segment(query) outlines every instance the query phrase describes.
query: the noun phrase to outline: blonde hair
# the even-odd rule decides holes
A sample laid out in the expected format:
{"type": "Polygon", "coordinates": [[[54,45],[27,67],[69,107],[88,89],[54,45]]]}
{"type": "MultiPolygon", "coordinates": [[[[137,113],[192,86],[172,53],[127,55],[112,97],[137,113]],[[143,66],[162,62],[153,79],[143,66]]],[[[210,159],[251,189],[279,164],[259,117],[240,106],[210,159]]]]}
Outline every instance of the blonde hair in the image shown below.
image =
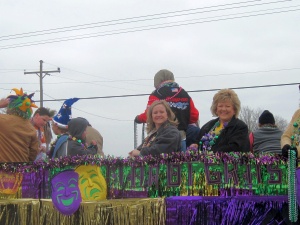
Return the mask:
{"type": "Polygon", "coordinates": [[[178,121],[175,115],[171,109],[168,103],[164,100],[158,100],[151,104],[151,105],[147,111],[147,134],[155,128],[155,125],[153,121],[152,116],[153,108],[158,105],[163,105],[165,107],[167,114],[169,123],[170,123],[175,126],[179,125],[178,124],[178,121]]]}
{"type": "Polygon", "coordinates": [[[241,104],[237,94],[231,89],[222,89],[219,91],[214,95],[212,104],[210,109],[212,114],[215,116],[217,116],[216,112],[218,103],[223,102],[228,100],[231,101],[232,104],[235,111],[235,116],[237,119],[240,112],[241,104]]]}

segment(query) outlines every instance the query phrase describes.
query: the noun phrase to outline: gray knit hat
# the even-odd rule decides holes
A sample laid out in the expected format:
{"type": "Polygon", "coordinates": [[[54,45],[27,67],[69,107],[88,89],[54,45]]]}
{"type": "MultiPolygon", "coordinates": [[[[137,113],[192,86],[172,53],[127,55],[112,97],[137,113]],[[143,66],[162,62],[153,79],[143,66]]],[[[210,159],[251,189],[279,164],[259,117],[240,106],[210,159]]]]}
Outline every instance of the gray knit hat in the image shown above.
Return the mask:
{"type": "Polygon", "coordinates": [[[159,71],[155,74],[154,79],[154,87],[157,88],[158,88],[158,87],[161,83],[165,81],[170,80],[174,81],[175,80],[174,77],[173,73],[171,71],[164,69],[163,69],[159,71]]]}

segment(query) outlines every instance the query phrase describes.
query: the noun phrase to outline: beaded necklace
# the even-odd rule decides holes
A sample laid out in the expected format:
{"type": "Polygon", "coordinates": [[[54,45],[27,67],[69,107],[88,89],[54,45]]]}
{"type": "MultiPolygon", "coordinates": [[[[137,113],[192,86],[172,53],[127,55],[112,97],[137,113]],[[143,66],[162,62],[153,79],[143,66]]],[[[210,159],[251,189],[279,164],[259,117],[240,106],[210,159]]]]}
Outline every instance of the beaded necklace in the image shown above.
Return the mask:
{"type": "Polygon", "coordinates": [[[300,125],[299,127],[300,122],[300,118],[298,118],[293,124],[294,130],[293,135],[291,137],[291,147],[293,148],[297,148],[295,147],[299,146],[300,138],[300,125]]]}
{"type": "Polygon", "coordinates": [[[224,129],[228,124],[228,122],[225,122],[223,125],[221,124],[219,120],[218,120],[210,130],[210,131],[203,136],[200,141],[199,144],[202,151],[210,151],[215,144],[220,135],[224,129]],[[219,128],[221,126],[222,125],[222,126],[221,129],[216,129],[219,128]]]}
{"type": "Polygon", "coordinates": [[[300,118],[298,118],[293,124],[294,129],[293,134],[291,137],[291,149],[296,149],[296,150],[296,151],[289,151],[288,154],[288,195],[289,217],[290,221],[295,222],[296,222],[298,217],[297,202],[296,192],[295,190],[297,189],[295,176],[296,178],[296,166],[295,162],[296,160],[296,156],[297,146],[299,145],[300,137],[300,118]]]}
{"type": "Polygon", "coordinates": [[[71,140],[72,140],[80,144],[84,149],[85,151],[86,147],[83,143],[81,139],[77,139],[76,137],[72,137],[71,134],[68,139],[71,140]]]}

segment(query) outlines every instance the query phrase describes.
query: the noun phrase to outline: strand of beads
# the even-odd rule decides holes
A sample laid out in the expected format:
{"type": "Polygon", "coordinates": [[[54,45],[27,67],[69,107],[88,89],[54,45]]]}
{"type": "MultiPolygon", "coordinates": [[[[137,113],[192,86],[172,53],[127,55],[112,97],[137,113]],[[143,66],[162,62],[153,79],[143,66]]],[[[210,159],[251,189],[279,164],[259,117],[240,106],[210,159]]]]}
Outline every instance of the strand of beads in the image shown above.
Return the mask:
{"type": "Polygon", "coordinates": [[[200,146],[202,146],[202,151],[210,151],[214,145],[215,145],[218,138],[221,133],[228,124],[229,123],[224,123],[221,129],[217,132],[216,133],[216,128],[220,126],[220,121],[217,121],[215,124],[208,133],[205,134],[201,139],[199,143],[200,146]]]}
{"type": "Polygon", "coordinates": [[[85,148],[85,146],[82,141],[81,139],[77,139],[76,137],[69,136],[69,139],[77,142],[80,144],[81,144],[82,147],[85,148]]]}
{"type": "Polygon", "coordinates": [[[199,143],[202,148],[203,151],[210,151],[212,147],[216,142],[216,140],[217,140],[219,136],[214,133],[210,132],[206,134],[201,138],[201,139],[199,143]]]}
{"type": "Polygon", "coordinates": [[[296,197],[296,184],[295,179],[296,163],[296,154],[295,150],[290,150],[288,153],[288,191],[289,211],[289,218],[291,222],[296,222],[298,217],[298,211],[296,197]]]}

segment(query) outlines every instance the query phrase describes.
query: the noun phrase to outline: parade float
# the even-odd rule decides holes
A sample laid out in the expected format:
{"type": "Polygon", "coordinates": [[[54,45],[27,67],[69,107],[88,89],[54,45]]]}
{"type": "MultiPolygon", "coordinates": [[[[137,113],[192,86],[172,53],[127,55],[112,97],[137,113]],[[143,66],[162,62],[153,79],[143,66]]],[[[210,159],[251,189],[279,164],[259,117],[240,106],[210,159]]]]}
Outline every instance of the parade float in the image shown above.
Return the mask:
{"type": "Polygon", "coordinates": [[[193,150],[185,152],[179,152],[167,155],[127,158],[88,156],[81,156],[52,159],[42,162],[20,163],[0,163],[0,209],[0,224],[167,224],[261,224],[265,220],[283,221],[288,219],[288,189],[289,185],[287,159],[280,156],[270,154],[257,156],[250,153],[223,153],[209,154],[193,150]]]}

